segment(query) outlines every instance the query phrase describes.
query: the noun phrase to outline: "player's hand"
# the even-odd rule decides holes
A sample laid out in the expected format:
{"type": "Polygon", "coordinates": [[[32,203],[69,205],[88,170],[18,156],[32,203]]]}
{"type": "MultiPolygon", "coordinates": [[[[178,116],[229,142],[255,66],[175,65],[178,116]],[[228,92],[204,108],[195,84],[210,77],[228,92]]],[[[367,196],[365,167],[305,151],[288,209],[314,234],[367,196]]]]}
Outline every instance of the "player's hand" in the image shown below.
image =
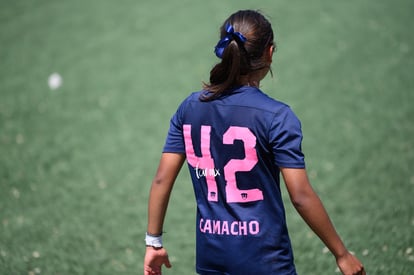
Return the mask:
{"type": "Polygon", "coordinates": [[[162,273],[162,265],[164,264],[167,268],[171,268],[171,264],[169,260],[167,251],[163,248],[161,248],[147,247],[144,262],[144,275],[161,275],[162,273]]]}
{"type": "Polygon", "coordinates": [[[366,275],[366,273],[362,264],[355,256],[348,252],[346,254],[337,258],[336,261],[339,268],[344,275],[366,275]]]}

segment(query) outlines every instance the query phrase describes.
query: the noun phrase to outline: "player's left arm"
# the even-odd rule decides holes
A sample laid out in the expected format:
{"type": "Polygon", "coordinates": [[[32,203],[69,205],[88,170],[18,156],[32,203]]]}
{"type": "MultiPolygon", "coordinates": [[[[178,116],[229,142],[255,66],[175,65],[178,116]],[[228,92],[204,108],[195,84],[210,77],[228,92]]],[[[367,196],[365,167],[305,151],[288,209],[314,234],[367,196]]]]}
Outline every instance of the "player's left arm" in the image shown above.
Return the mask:
{"type": "Polygon", "coordinates": [[[336,258],[337,263],[343,274],[359,274],[364,275],[365,273],[364,269],[360,261],[348,251],[336,231],[320,199],[312,187],[310,183],[305,169],[280,168],[291,200],[295,208],[305,221],[315,233],[324,243],[336,258]]]}

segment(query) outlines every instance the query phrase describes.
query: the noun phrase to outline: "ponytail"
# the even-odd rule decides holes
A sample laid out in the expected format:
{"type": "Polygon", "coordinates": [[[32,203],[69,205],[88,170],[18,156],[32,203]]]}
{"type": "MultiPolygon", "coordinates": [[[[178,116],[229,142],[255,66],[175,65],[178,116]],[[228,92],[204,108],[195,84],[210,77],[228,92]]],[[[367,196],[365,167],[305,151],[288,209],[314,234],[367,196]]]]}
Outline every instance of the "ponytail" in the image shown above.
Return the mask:
{"type": "Polygon", "coordinates": [[[223,60],[214,66],[210,73],[210,84],[204,84],[204,88],[213,94],[207,95],[203,94],[201,98],[202,101],[210,101],[220,96],[227,90],[231,88],[234,84],[239,82],[241,70],[241,49],[246,41],[246,38],[239,32],[235,32],[233,27],[231,24],[227,23],[225,27],[225,34],[215,47],[215,54],[223,60]]]}
{"type": "Polygon", "coordinates": [[[237,12],[229,17],[221,28],[221,38],[214,49],[217,57],[221,58],[221,62],[215,65],[210,72],[210,80],[209,84],[203,83],[203,88],[208,92],[201,94],[200,101],[210,101],[215,99],[241,84],[240,78],[254,71],[260,70],[269,66],[263,59],[263,54],[266,48],[273,43],[273,31],[270,24],[264,16],[256,11],[247,10],[237,12]],[[235,27],[240,31],[236,33],[235,27]]]}
{"type": "Polygon", "coordinates": [[[241,68],[240,55],[240,50],[237,42],[233,40],[229,44],[224,51],[222,57],[222,61],[214,66],[210,73],[210,84],[204,84],[204,88],[213,94],[203,94],[201,98],[202,101],[209,101],[219,97],[221,95],[227,90],[229,90],[234,84],[239,82],[241,68]]]}

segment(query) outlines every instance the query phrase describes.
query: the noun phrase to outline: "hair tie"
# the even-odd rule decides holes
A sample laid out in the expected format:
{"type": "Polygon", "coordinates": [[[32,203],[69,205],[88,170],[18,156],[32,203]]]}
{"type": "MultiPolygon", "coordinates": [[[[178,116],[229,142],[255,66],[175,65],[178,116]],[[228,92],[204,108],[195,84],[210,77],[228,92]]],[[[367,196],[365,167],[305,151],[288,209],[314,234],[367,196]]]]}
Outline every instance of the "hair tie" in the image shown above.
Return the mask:
{"type": "Polygon", "coordinates": [[[234,32],[234,30],[233,26],[228,23],[227,23],[225,29],[226,27],[226,35],[220,40],[219,41],[215,47],[215,53],[217,57],[222,58],[223,53],[225,49],[230,43],[234,38],[237,42],[241,42],[243,44],[247,41],[246,37],[245,37],[239,32],[234,32]]]}

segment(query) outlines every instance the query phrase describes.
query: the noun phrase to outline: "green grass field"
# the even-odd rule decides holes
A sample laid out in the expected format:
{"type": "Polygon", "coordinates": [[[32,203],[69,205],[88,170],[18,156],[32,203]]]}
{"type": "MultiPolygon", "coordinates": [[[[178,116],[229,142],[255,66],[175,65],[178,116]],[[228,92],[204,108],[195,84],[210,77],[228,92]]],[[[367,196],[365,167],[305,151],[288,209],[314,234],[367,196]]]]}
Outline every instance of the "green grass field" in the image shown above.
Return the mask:
{"type": "MultiPolygon", "coordinates": [[[[274,78],[268,77],[262,84],[262,89],[270,95],[289,104],[301,120],[305,137],[303,145],[310,177],[345,243],[363,261],[369,274],[414,275],[414,36],[412,31],[414,2],[408,0],[292,1],[285,0],[237,1],[149,1],[67,0],[9,1],[1,0],[0,8],[0,274],[100,274],[142,274],[148,190],[157,165],[171,116],[183,98],[191,92],[199,89],[217,60],[212,50],[218,39],[218,29],[223,20],[235,10],[248,8],[259,9],[269,16],[274,26],[278,48],[273,65],[274,78]],[[48,76],[55,72],[63,76],[62,86],[54,90],[48,87],[48,76]]],[[[195,206],[189,174],[184,168],[178,179],[171,200],[165,227],[165,244],[174,265],[163,274],[194,275],[194,230],[195,206]]],[[[334,259],[300,218],[286,198],[287,214],[299,275],[337,274],[334,259]]]]}

